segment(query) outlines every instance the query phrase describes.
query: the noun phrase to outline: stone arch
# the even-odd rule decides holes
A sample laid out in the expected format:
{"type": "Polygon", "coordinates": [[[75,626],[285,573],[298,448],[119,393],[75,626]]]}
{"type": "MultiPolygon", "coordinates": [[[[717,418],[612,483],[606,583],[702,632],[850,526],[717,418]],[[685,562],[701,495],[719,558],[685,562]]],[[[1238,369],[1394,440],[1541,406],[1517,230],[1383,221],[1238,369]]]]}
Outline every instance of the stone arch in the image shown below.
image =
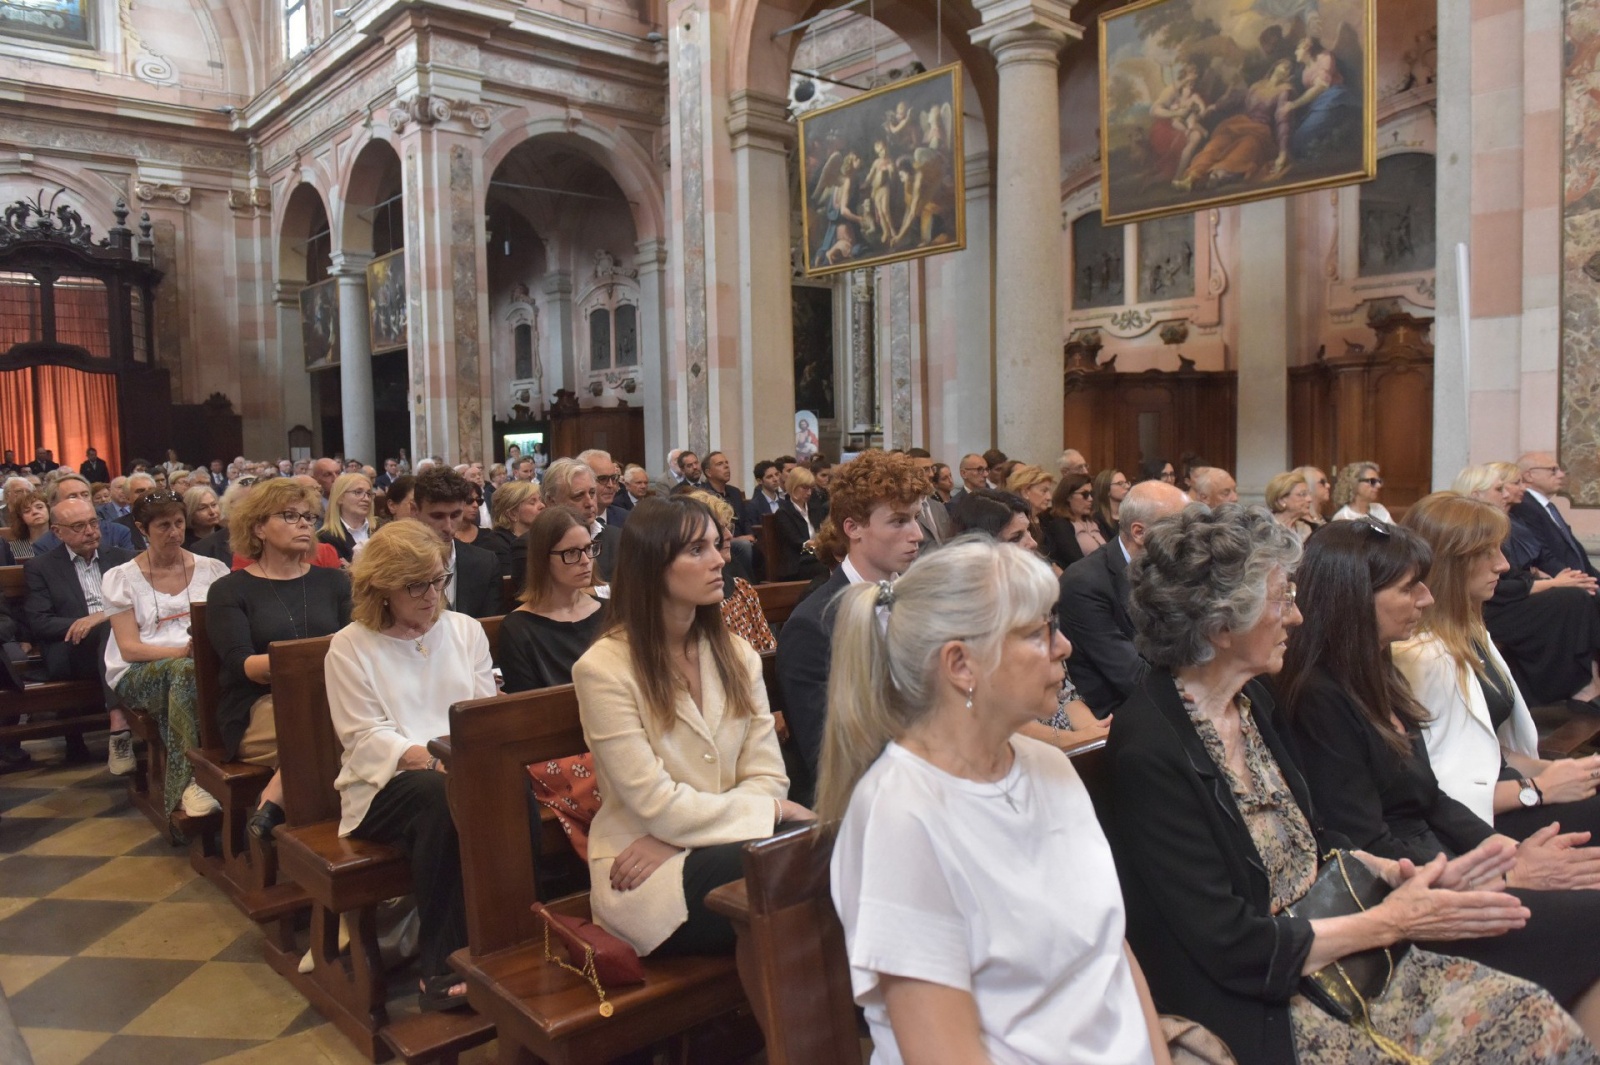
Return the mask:
{"type": "MultiPolygon", "coordinates": [[[[93,174],[79,170],[71,170],[37,159],[29,163],[26,172],[0,178],[0,206],[6,206],[21,198],[31,199],[42,194],[46,203],[57,188],[65,191],[59,202],[73,207],[94,230],[98,240],[115,224],[113,211],[119,197],[93,174]]],[[[130,196],[128,226],[136,231],[141,208],[130,196]]],[[[129,175],[129,186],[133,178],[129,175]]]]}
{"type": "Polygon", "coordinates": [[[305,242],[317,217],[328,218],[327,205],[322,192],[309,182],[301,182],[294,187],[285,202],[278,230],[277,245],[277,279],[286,282],[305,282],[308,277],[305,242]]]}
{"type": "Polygon", "coordinates": [[[343,194],[338,200],[329,219],[336,237],[335,248],[342,252],[372,253],[374,249],[373,219],[370,212],[373,207],[400,193],[402,186],[402,168],[400,156],[391,143],[382,137],[373,136],[356,151],[340,183],[343,194]]]}

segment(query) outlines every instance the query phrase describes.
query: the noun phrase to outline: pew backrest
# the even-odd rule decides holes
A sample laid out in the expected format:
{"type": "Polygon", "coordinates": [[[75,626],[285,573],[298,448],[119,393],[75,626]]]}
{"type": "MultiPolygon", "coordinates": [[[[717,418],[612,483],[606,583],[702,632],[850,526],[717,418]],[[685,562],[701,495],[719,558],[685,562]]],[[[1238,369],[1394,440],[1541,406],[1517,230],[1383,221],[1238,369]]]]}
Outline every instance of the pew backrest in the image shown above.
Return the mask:
{"type": "Polygon", "coordinates": [[[325,660],[332,636],[273,642],[269,647],[270,664],[286,821],[292,828],[340,818],[340,795],[333,785],[341,767],[342,746],[331,722],[324,671],[325,660]]]}
{"type": "Polygon", "coordinates": [[[450,711],[451,759],[449,773],[449,800],[459,836],[470,951],[475,958],[534,940],[541,930],[530,908],[536,897],[526,766],[586,752],[575,689],[568,685],[456,704],[450,711]]]}
{"type": "Polygon", "coordinates": [[[788,620],[802,597],[805,590],[809,585],[810,581],[791,581],[789,582],[767,583],[755,586],[762,610],[769,625],[775,627],[788,620]]]}
{"type": "Polygon", "coordinates": [[[200,747],[220,749],[223,745],[218,718],[221,690],[219,657],[210,641],[206,624],[207,608],[206,603],[193,603],[191,607],[190,631],[195,669],[197,712],[200,747]]]}
{"type": "Polygon", "coordinates": [[[20,610],[21,602],[25,599],[27,591],[25,573],[21,564],[0,567],[0,596],[12,601],[14,608],[13,613],[20,619],[21,614],[20,610]]]}

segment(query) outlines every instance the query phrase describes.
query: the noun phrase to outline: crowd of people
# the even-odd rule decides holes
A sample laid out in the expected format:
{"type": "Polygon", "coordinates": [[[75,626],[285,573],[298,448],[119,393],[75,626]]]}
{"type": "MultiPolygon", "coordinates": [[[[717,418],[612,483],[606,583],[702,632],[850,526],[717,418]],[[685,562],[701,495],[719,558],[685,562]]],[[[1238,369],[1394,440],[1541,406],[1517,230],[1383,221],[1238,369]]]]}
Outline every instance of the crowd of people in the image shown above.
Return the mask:
{"type": "MultiPolygon", "coordinates": [[[[460,701],[573,683],[601,800],[583,842],[595,921],[643,955],[731,952],[733,928],[704,904],[710,890],[742,876],[741,845],[817,819],[833,837],[832,894],[845,930],[853,988],[882,1061],[1169,1062],[1167,1013],[1196,1021],[1241,1062],[1600,1062],[1600,923],[1600,756],[1544,760],[1529,705],[1600,714],[1600,576],[1554,502],[1567,474],[1550,454],[1472,467],[1392,520],[1377,462],[1286,471],[1267,482],[1263,506],[1243,507],[1231,472],[1198,458],[1092,471],[1076,449],[1037,465],[992,450],[943,464],[923,449],[757,462],[747,497],[722,452],[673,451],[661,477],[594,449],[569,457],[511,456],[502,464],[217,461],[189,470],[173,455],[114,479],[93,454],[76,470],[5,454],[0,565],[22,560],[29,592],[22,618],[0,617],[0,638],[33,643],[50,678],[95,680],[105,689],[111,773],[135,768],[127,708],[151,714],[173,753],[197,743],[191,604],[206,603],[207,635],[221,662],[218,719],[227,757],[276,768],[270,644],[327,635],[326,691],[343,755],[341,834],[393,844],[408,855],[420,921],[418,996],[425,1009],[463,1006],[465,989],[445,960],[467,941],[460,863],[443,768],[427,748],[460,701]],[[1323,1005],[1306,981],[1358,954],[1387,957],[1388,974],[1352,1017],[1323,1005]],[[1386,887],[1382,902],[1340,917],[1303,914],[1312,886],[1349,862],[1386,887]],[[1108,735],[1109,793],[1092,799],[1061,746],[1108,735]],[[762,580],[810,582],[794,613],[773,633],[754,589],[762,580]],[[758,652],[773,651],[783,714],[771,712],[758,652]],[[505,613],[495,647],[474,619],[505,613]]],[[[167,801],[198,817],[216,807],[179,756],[168,759],[167,801]]],[[[269,846],[284,796],[274,775],[248,827],[269,846]]]]}

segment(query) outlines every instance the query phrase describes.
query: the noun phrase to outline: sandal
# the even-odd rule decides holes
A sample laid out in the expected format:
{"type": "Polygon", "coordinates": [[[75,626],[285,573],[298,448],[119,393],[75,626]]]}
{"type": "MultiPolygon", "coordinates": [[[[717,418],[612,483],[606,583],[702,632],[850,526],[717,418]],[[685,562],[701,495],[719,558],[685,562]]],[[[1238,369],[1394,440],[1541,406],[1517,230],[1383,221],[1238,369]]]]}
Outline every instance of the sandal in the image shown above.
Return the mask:
{"type": "Polygon", "coordinates": [[[419,1008],[424,1012],[444,1011],[468,1008],[469,1004],[465,990],[457,994],[452,994],[451,989],[456,986],[466,986],[463,978],[454,973],[445,973],[424,979],[419,994],[419,1008]]]}

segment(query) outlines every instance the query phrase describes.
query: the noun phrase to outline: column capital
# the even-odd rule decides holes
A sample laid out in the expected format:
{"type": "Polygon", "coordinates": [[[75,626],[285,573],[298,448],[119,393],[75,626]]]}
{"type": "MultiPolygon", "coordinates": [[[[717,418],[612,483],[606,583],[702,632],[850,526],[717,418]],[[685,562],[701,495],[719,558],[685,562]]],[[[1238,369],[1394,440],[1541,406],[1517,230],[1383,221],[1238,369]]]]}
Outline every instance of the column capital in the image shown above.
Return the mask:
{"type": "Polygon", "coordinates": [[[738,90],[730,95],[727,122],[734,151],[752,147],[784,153],[794,144],[796,128],[789,118],[787,99],[751,90],[738,90]]]}
{"type": "Polygon", "coordinates": [[[650,239],[636,243],[635,267],[641,271],[664,269],[669,259],[667,242],[660,239],[650,239]]]}
{"type": "Polygon", "coordinates": [[[371,252],[341,251],[330,254],[330,277],[358,277],[364,280],[367,266],[375,256],[371,252]]]}
{"type": "Polygon", "coordinates": [[[968,34],[975,45],[988,47],[1001,65],[1013,61],[1046,61],[1054,63],[1060,50],[1068,41],[1082,39],[1083,28],[1071,20],[1072,0],[974,0],[983,23],[968,34]]]}
{"type": "Polygon", "coordinates": [[[280,307],[298,309],[300,293],[306,285],[305,281],[293,280],[281,280],[274,283],[273,288],[273,303],[280,307]]]}

